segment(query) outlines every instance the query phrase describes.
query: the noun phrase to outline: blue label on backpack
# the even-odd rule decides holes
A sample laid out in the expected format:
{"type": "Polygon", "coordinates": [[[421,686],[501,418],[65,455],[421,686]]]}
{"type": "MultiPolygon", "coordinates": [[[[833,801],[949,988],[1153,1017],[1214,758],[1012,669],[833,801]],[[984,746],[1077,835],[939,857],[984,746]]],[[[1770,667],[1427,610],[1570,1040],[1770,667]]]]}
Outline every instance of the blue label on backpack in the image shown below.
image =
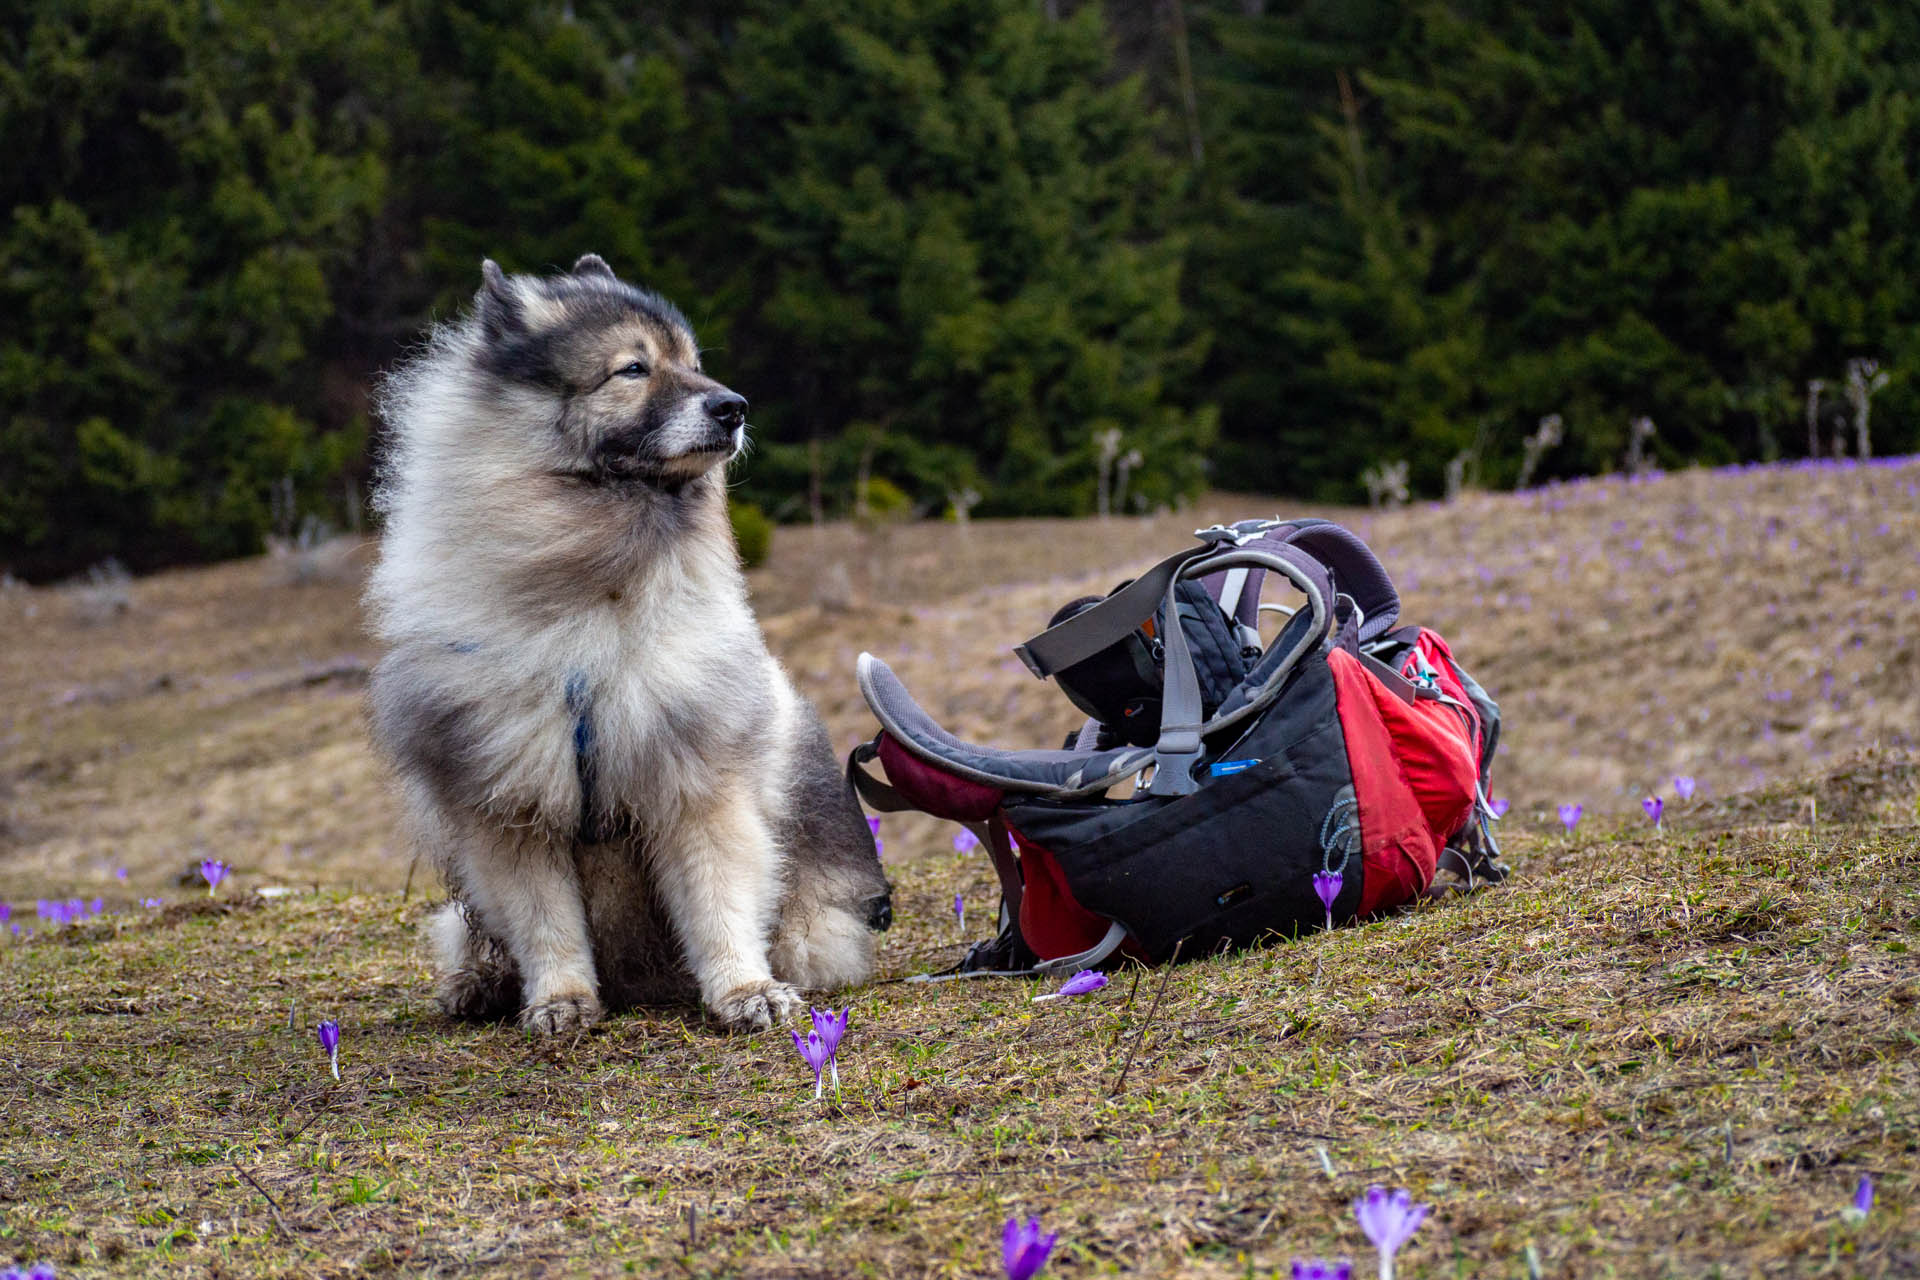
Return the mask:
{"type": "Polygon", "coordinates": [[[1209,776],[1218,777],[1229,776],[1247,770],[1262,762],[1258,759],[1239,760],[1216,762],[1209,767],[1209,776]]]}

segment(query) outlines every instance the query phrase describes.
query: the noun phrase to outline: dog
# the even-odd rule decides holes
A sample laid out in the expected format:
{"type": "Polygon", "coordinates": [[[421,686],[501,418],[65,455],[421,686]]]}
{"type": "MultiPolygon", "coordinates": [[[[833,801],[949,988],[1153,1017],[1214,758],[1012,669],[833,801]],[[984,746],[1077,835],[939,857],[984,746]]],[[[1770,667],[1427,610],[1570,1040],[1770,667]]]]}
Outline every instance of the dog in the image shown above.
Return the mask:
{"type": "Polygon", "coordinates": [[[395,772],[414,845],[443,869],[451,899],[429,921],[440,1007],[458,1018],[517,1018],[535,1034],[574,1034],[613,1009],[698,999],[724,1027],[751,1031],[787,1021],[803,1007],[802,992],[860,984],[872,975],[875,931],[891,923],[891,898],[870,831],[818,717],[768,651],[748,601],[726,506],[725,468],[746,443],[746,399],[704,374],[689,322],[665,299],[620,280],[600,257],[586,254],[565,275],[508,275],[489,259],[471,311],[431,332],[425,347],[384,379],[377,403],[388,432],[374,494],[386,528],[367,592],[373,627],[388,649],[370,679],[372,736],[395,772]]]}

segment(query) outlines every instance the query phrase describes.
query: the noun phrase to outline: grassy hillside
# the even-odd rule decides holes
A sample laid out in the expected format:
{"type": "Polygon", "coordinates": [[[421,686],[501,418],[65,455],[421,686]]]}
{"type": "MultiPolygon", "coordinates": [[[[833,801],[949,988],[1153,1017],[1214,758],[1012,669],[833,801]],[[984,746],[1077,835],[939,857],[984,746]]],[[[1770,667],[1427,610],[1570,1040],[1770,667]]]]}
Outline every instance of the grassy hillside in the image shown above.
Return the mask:
{"type": "MultiPolygon", "coordinates": [[[[1509,886],[1277,947],[1117,981],[1094,997],[1036,1006],[1028,983],[917,985],[894,980],[950,962],[962,942],[948,906],[960,891],[979,920],[993,903],[985,865],[949,854],[938,823],[886,819],[899,922],[884,944],[881,983],[855,993],[840,1098],[819,1104],[785,1034],[721,1037],[684,1011],[620,1017],[574,1045],[536,1046],[509,1028],[450,1028],[431,1011],[415,928],[437,887],[408,868],[359,718],[368,645],[353,609],[362,549],[79,588],[0,592],[0,895],[104,898],[109,916],[0,947],[0,1253],[85,1275],[614,1274],[789,1276],[996,1275],[999,1224],[1017,1209],[1063,1232],[1050,1274],[1271,1275],[1293,1256],[1365,1252],[1345,1206],[1372,1181],[1407,1186],[1436,1209],[1407,1253],[1403,1276],[1527,1276],[1529,1248],[1543,1276],[1893,1276],[1920,1273],[1915,1180],[1920,1091],[1917,763],[1904,737],[1920,723],[1920,465],[1881,469],[1765,470],[1603,482],[1353,519],[1403,582],[1410,616],[1438,624],[1507,708],[1511,734],[1496,789],[1514,800],[1509,886]],[[176,879],[203,855],[239,868],[216,902],[176,879]],[[1857,1227],[1838,1216],[1863,1171],[1878,1179],[1880,1203],[1857,1227]],[[311,1035],[322,1016],[345,1026],[337,1084],[311,1035]],[[1669,796],[1669,830],[1649,831],[1636,797],[1657,785],[1669,796]],[[1550,818],[1556,802],[1579,799],[1592,815],[1569,837],[1550,818]],[[1673,773],[1701,779],[1695,801],[1672,804],[1673,773]]],[[[850,677],[854,653],[873,648],[959,733],[1013,745],[1057,739],[1074,716],[1005,654],[1061,600],[1136,571],[1198,523],[1271,505],[1220,497],[1198,519],[783,531],[753,586],[772,641],[845,743],[871,729],[850,677]]]]}

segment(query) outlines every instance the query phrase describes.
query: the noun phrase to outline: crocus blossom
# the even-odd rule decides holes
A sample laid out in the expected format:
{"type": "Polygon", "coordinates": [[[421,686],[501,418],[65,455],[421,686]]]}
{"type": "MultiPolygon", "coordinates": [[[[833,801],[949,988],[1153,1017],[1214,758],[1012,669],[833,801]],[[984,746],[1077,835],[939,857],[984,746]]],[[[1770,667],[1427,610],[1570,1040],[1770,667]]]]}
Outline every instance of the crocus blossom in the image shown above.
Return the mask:
{"type": "Polygon", "coordinates": [[[333,1076],[336,1080],[340,1079],[338,1063],[338,1052],[341,1032],[337,1020],[321,1020],[316,1029],[319,1042],[323,1050],[328,1056],[333,1076]]]}
{"type": "Polygon", "coordinates": [[[1091,970],[1082,970],[1066,981],[1058,991],[1034,997],[1033,1002],[1038,1002],[1085,995],[1100,989],[1108,984],[1108,977],[1102,972],[1091,970]]]}
{"type": "Polygon", "coordinates": [[[1673,780],[1674,789],[1678,797],[1683,801],[1691,799],[1695,793],[1696,787],[1696,780],[1690,776],[1676,776],[1673,780]]]}
{"type": "Polygon", "coordinates": [[[1431,1205],[1412,1204],[1410,1194],[1405,1188],[1389,1192],[1378,1184],[1370,1187],[1363,1198],[1354,1202],[1353,1210],[1360,1227],[1378,1251],[1380,1260],[1380,1280],[1394,1280],[1394,1256],[1413,1234],[1430,1211],[1431,1205]]]}
{"type": "Polygon", "coordinates": [[[214,895],[219,884],[229,874],[229,867],[224,861],[213,859],[203,859],[200,864],[200,872],[209,885],[209,897],[214,895]]]}
{"type": "Polygon", "coordinates": [[[837,1051],[848,1025],[850,1014],[850,1006],[842,1008],[837,1015],[830,1009],[825,1011],[810,1007],[810,1015],[813,1029],[821,1037],[824,1044],[834,1086],[838,1090],[840,1086],[837,1068],[837,1051]]]}
{"type": "Polygon", "coordinates": [[[1502,818],[1510,811],[1510,801],[1502,796],[1489,801],[1488,808],[1494,818],[1502,818]]]}
{"type": "Polygon", "coordinates": [[[1008,1280],[1029,1280],[1043,1268],[1058,1238],[1058,1233],[1042,1234],[1038,1218],[1031,1218],[1023,1225],[1015,1218],[1009,1218],[1003,1229],[1003,1262],[1008,1280]]]}
{"type": "Polygon", "coordinates": [[[798,1053],[814,1073],[816,1081],[816,1099],[822,1098],[824,1093],[822,1074],[831,1056],[825,1042],[818,1031],[811,1029],[803,1039],[798,1030],[790,1031],[798,1053]]]}
{"type": "Polygon", "coordinates": [[[1334,1262],[1318,1259],[1311,1260],[1293,1259],[1291,1270],[1292,1280],[1351,1280],[1353,1267],[1350,1260],[1344,1259],[1334,1262]]]}
{"type": "Polygon", "coordinates": [[[1564,803],[1558,806],[1558,816],[1570,835],[1580,821],[1583,811],[1583,806],[1578,803],[1564,803]]]}
{"type": "Polygon", "coordinates": [[[1863,1174],[1858,1183],[1849,1206],[1841,1211],[1842,1217],[1856,1224],[1865,1220],[1872,1208],[1875,1196],[1874,1183],[1870,1174],[1863,1174]]]}
{"type": "Polygon", "coordinates": [[[1322,870],[1313,876],[1313,886],[1317,895],[1324,905],[1326,914],[1326,927],[1330,930],[1333,926],[1333,906],[1342,888],[1343,878],[1342,873],[1322,870]]]}
{"type": "Polygon", "coordinates": [[[966,928],[964,895],[956,893],[953,900],[953,910],[956,917],[957,927],[963,934],[966,928]]]}
{"type": "Polygon", "coordinates": [[[1663,800],[1657,796],[1648,796],[1642,800],[1642,808],[1656,827],[1660,827],[1664,806],[1663,800]]]}
{"type": "Polygon", "coordinates": [[[952,837],[952,846],[956,853],[964,854],[971,851],[979,846],[980,841],[971,829],[963,827],[952,837]]]}
{"type": "Polygon", "coordinates": [[[877,816],[868,816],[867,821],[874,843],[876,859],[880,858],[884,849],[884,843],[879,834],[881,819],[877,816]]]}

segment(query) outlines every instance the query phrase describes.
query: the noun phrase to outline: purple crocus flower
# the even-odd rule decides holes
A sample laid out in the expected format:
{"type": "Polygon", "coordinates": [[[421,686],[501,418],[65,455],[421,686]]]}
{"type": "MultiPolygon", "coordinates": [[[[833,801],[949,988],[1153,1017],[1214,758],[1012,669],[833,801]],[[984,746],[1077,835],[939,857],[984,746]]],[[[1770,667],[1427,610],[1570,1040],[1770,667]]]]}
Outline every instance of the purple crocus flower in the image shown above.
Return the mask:
{"type": "Polygon", "coordinates": [[[1352,1261],[1344,1259],[1334,1262],[1317,1259],[1311,1260],[1293,1259],[1291,1273],[1292,1280],[1352,1280],[1352,1261]]]}
{"type": "Polygon", "coordinates": [[[1108,984],[1108,977],[1102,972],[1091,970],[1082,970],[1066,981],[1058,991],[1034,997],[1033,1002],[1038,1002],[1085,995],[1101,989],[1108,984]]]}
{"type": "Polygon", "coordinates": [[[825,1011],[810,1007],[810,1015],[813,1029],[822,1039],[825,1046],[833,1083],[838,1091],[840,1084],[837,1068],[837,1050],[847,1029],[850,1016],[850,1006],[841,1008],[837,1015],[830,1009],[825,1011]]]}
{"type": "Polygon", "coordinates": [[[164,899],[157,897],[149,897],[140,900],[140,904],[143,908],[152,909],[157,909],[164,905],[164,899]]]}
{"type": "Polygon", "coordinates": [[[0,901],[0,924],[3,924],[10,920],[12,913],[12,906],[10,902],[0,901]]]}
{"type": "Polygon", "coordinates": [[[341,1031],[337,1020],[322,1020],[315,1029],[323,1051],[328,1055],[333,1076],[336,1080],[340,1079],[338,1064],[338,1053],[341,1031]]]}
{"type": "Polygon", "coordinates": [[[874,843],[876,859],[880,858],[884,849],[884,844],[879,834],[881,819],[877,816],[870,816],[866,818],[874,843]]]}
{"type": "Polygon", "coordinates": [[[1326,911],[1326,927],[1330,930],[1333,926],[1333,907],[1342,887],[1343,880],[1342,873],[1324,870],[1313,875],[1313,886],[1326,911]]]}
{"type": "Polygon", "coordinates": [[[1503,818],[1510,811],[1510,801],[1504,797],[1492,799],[1487,806],[1493,817],[1497,819],[1503,818]]]}
{"type": "Polygon", "coordinates": [[[105,906],[103,898],[96,898],[91,901],[88,909],[90,914],[95,915],[101,915],[105,913],[105,906]]]}
{"type": "Polygon", "coordinates": [[[1008,1280],[1029,1280],[1043,1268],[1051,1253],[1058,1237],[1058,1232],[1043,1235],[1037,1218],[1031,1218],[1023,1225],[1015,1218],[1009,1218],[1003,1229],[1003,1261],[1008,1280]]]}
{"type": "Polygon", "coordinates": [[[200,872],[209,885],[209,897],[214,896],[218,886],[229,873],[229,867],[224,861],[213,859],[203,859],[200,864],[200,872]]]}
{"type": "Polygon", "coordinates": [[[971,829],[963,827],[952,837],[952,846],[956,853],[965,854],[978,847],[981,842],[971,829]]]}
{"type": "Polygon", "coordinates": [[[1665,802],[1657,796],[1648,796],[1642,800],[1642,808],[1657,829],[1660,825],[1665,802]]]}
{"type": "Polygon", "coordinates": [[[1850,1221],[1857,1223],[1863,1221],[1872,1209],[1875,1195],[1873,1179],[1870,1174],[1863,1174],[1857,1185],[1849,1207],[1842,1211],[1842,1216],[1850,1221]]]}
{"type": "Polygon", "coordinates": [[[1558,806],[1558,816],[1570,835],[1580,821],[1583,811],[1583,806],[1578,803],[1564,803],[1558,806]]]}
{"type": "Polygon", "coordinates": [[[1394,1254],[1414,1233],[1430,1211],[1431,1206],[1412,1203],[1409,1191],[1397,1188],[1390,1193],[1378,1184],[1370,1187],[1363,1198],[1354,1202],[1354,1214],[1363,1231],[1380,1253],[1380,1280],[1394,1280],[1394,1254]]]}
{"type": "Polygon", "coordinates": [[[816,1079],[816,1099],[822,1099],[824,1088],[822,1073],[832,1056],[818,1030],[810,1030],[804,1038],[795,1030],[790,1032],[796,1047],[802,1058],[813,1071],[816,1079]]]}
{"type": "Polygon", "coordinates": [[[113,873],[116,880],[122,883],[126,883],[129,877],[129,869],[125,867],[119,867],[113,873]]]}
{"type": "Polygon", "coordinates": [[[1694,778],[1690,776],[1676,776],[1673,780],[1674,788],[1679,799],[1684,801],[1692,798],[1696,789],[1696,783],[1694,778]]]}
{"type": "Polygon", "coordinates": [[[963,934],[966,928],[964,895],[956,893],[953,900],[953,909],[957,923],[957,927],[963,934]]]}

